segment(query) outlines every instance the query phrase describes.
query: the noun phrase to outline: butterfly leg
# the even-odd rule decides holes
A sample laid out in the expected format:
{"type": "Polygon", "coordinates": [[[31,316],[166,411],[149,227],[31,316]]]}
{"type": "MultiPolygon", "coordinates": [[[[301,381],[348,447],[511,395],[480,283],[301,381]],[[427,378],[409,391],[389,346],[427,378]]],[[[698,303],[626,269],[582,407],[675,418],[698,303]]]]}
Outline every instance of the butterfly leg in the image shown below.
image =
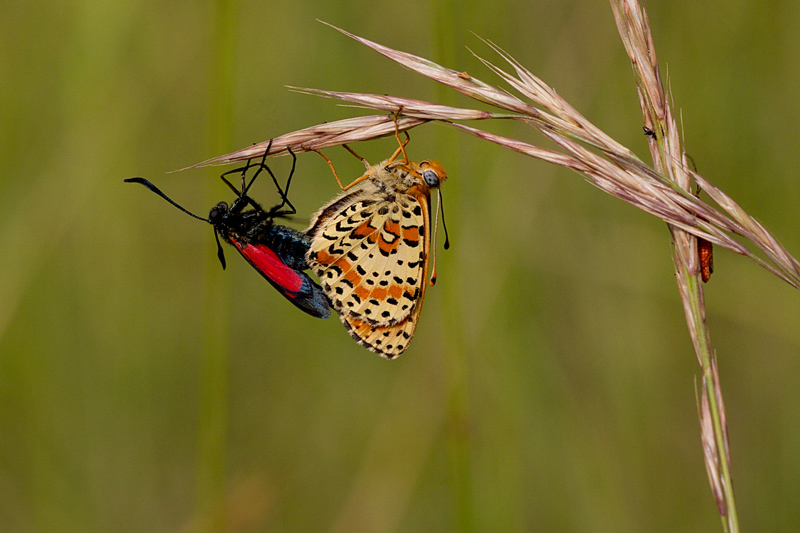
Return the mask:
{"type": "Polygon", "coordinates": [[[326,161],[334,176],[341,189],[343,190],[345,189],[339,177],[331,160],[320,151],[313,148],[309,148],[322,157],[326,161]]]}
{"type": "Polygon", "coordinates": [[[366,159],[359,155],[346,144],[341,145],[354,156],[358,159],[364,164],[367,169],[370,165],[366,159]]]}
{"type": "Polygon", "coordinates": [[[368,171],[363,175],[355,180],[347,186],[343,186],[343,185],[337,173],[331,160],[320,151],[312,148],[309,149],[317,153],[326,161],[330,168],[333,174],[336,179],[338,184],[343,191],[347,190],[368,177],[372,175],[369,171],[370,166],[365,159],[361,158],[347,146],[342,145],[357,157],[363,161],[367,167],[368,171]]]}
{"type": "Polygon", "coordinates": [[[405,151],[405,147],[410,141],[410,137],[407,131],[403,131],[406,137],[406,141],[402,142],[400,139],[398,122],[399,116],[402,110],[402,106],[394,115],[393,121],[394,121],[395,132],[395,136],[400,146],[394,153],[392,157],[390,158],[390,162],[394,161],[401,151],[405,161],[407,164],[409,160],[405,151]]]}

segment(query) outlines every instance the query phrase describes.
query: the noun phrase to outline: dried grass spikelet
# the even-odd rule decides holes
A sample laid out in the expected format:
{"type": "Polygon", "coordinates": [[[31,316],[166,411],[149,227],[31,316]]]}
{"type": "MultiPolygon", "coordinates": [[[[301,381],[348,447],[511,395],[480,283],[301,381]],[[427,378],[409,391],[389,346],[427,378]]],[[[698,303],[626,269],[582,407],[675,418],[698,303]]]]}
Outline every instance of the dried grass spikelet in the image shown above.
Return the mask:
{"type": "MultiPolygon", "coordinates": [[[[389,48],[334,27],[342,33],[375,50],[405,67],[446,85],[480,102],[499,108],[500,112],[453,107],[412,99],[383,95],[291,88],[296,91],[338,99],[356,106],[383,111],[388,113],[346,119],[317,125],[273,138],[269,155],[281,155],[290,147],[296,152],[310,151],[393,135],[397,124],[398,131],[405,131],[431,121],[442,122],[474,136],[535,158],[572,169],[594,186],[643,210],[686,232],[751,259],[796,288],[800,288],[800,263],[763,227],[720,190],[686,167],[682,152],[669,149],[656,152],[671,173],[666,175],[643,162],[632,152],[592,124],[551,88],[495,45],[486,43],[511,66],[512,74],[479,57],[481,62],[534,105],[463,72],[455,71],[414,55],[389,48]],[[458,123],[467,120],[481,121],[491,119],[516,120],[535,128],[566,152],[555,151],[458,123]],[[691,178],[717,205],[708,204],[690,192],[687,186],[691,178]],[[744,237],[764,254],[765,259],[734,239],[733,235],[744,237]]],[[[262,156],[271,141],[266,141],[198,163],[187,168],[230,163],[262,156]]],[[[680,146],[675,127],[665,130],[657,126],[663,118],[656,116],[648,125],[667,148],[680,146]]],[[[640,52],[641,46],[651,46],[651,39],[641,34],[632,53],[640,63],[652,66],[650,57],[640,52]]],[[[660,77],[641,75],[659,94],[660,77]]],[[[640,90],[640,98],[647,98],[652,92],[640,90]]],[[[634,26],[640,34],[643,30],[639,24],[634,26]]]]}

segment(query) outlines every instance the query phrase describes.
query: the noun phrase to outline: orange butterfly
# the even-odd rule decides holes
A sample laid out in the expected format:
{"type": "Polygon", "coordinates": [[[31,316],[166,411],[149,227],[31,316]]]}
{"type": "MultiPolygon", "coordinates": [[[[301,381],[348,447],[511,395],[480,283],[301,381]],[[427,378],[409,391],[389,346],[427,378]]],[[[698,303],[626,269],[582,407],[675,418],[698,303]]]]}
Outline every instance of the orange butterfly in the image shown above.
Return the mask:
{"type": "Polygon", "coordinates": [[[425,293],[431,243],[431,218],[430,195],[447,177],[440,163],[432,161],[410,162],[405,154],[404,143],[390,158],[376,165],[370,165],[364,160],[367,172],[345,188],[334,171],[343,193],[324,206],[314,215],[306,232],[313,240],[306,257],[310,267],[319,277],[324,290],[351,336],[362,346],[388,359],[396,358],[408,348],[418,322],[425,293]],[[395,160],[402,151],[405,160],[395,160]]]}

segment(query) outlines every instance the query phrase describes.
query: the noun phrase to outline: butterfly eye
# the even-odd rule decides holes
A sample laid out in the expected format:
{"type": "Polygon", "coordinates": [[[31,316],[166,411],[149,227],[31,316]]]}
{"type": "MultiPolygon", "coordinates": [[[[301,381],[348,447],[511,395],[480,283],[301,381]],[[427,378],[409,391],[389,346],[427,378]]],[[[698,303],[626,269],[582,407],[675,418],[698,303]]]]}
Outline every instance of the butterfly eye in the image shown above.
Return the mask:
{"type": "Polygon", "coordinates": [[[220,202],[212,208],[209,214],[209,221],[213,224],[222,219],[228,212],[229,208],[227,202],[220,202]]]}
{"type": "Polygon", "coordinates": [[[426,184],[430,187],[438,187],[440,183],[439,175],[433,170],[425,170],[423,173],[423,178],[426,184]]]}

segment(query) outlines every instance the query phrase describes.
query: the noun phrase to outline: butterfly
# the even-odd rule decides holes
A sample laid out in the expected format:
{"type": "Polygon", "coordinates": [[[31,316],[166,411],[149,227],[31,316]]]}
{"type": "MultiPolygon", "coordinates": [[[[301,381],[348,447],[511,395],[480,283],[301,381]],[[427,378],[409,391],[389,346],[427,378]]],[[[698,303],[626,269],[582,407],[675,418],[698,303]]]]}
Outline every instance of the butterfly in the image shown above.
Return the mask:
{"type": "Polygon", "coordinates": [[[342,187],[343,192],[314,214],[306,233],[312,240],[306,256],[309,267],[318,277],[327,296],[351,336],[364,347],[388,359],[396,358],[407,349],[416,329],[425,293],[431,243],[431,218],[430,193],[446,179],[446,173],[438,162],[426,160],[419,163],[408,161],[403,142],[392,157],[376,165],[370,165],[364,160],[367,171],[347,187],[342,187]],[[402,150],[404,160],[396,160],[402,150]]]}
{"type": "Polygon", "coordinates": [[[227,265],[219,238],[233,246],[252,267],[257,271],[279,292],[294,305],[313,317],[327,318],[331,315],[327,298],[321,287],[304,272],[308,267],[305,257],[312,240],[300,231],[288,227],[272,224],[275,218],[295,214],[296,210],[286,197],[295,167],[296,158],[293,152],[289,149],[293,159],[292,169],[284,191],[280,188],[274,175],[264,162],[268,148],[259,165],[252,165],[249,159],[246,166],[221,174],[221,179],[238,195],[230,206],[224,201],[217,204],[211,209],[207,219],[189,212],[168,197],[149,181],[140,177],[125,179],[125,182],[140,183],[182,211],[195,218],[208,222],[214,227],[218,250],[218,257],[224,270],[227,265]],[[264,169],[271,175],[281,197],[281,202],[267,211],[247,194],[254,181],[264,169]],[[242,191],[237,190],[225,176],[239,172],[242,177],[242,191]],[[258,169],[245,186],[246,174],[252,168],[258,169]]]}

